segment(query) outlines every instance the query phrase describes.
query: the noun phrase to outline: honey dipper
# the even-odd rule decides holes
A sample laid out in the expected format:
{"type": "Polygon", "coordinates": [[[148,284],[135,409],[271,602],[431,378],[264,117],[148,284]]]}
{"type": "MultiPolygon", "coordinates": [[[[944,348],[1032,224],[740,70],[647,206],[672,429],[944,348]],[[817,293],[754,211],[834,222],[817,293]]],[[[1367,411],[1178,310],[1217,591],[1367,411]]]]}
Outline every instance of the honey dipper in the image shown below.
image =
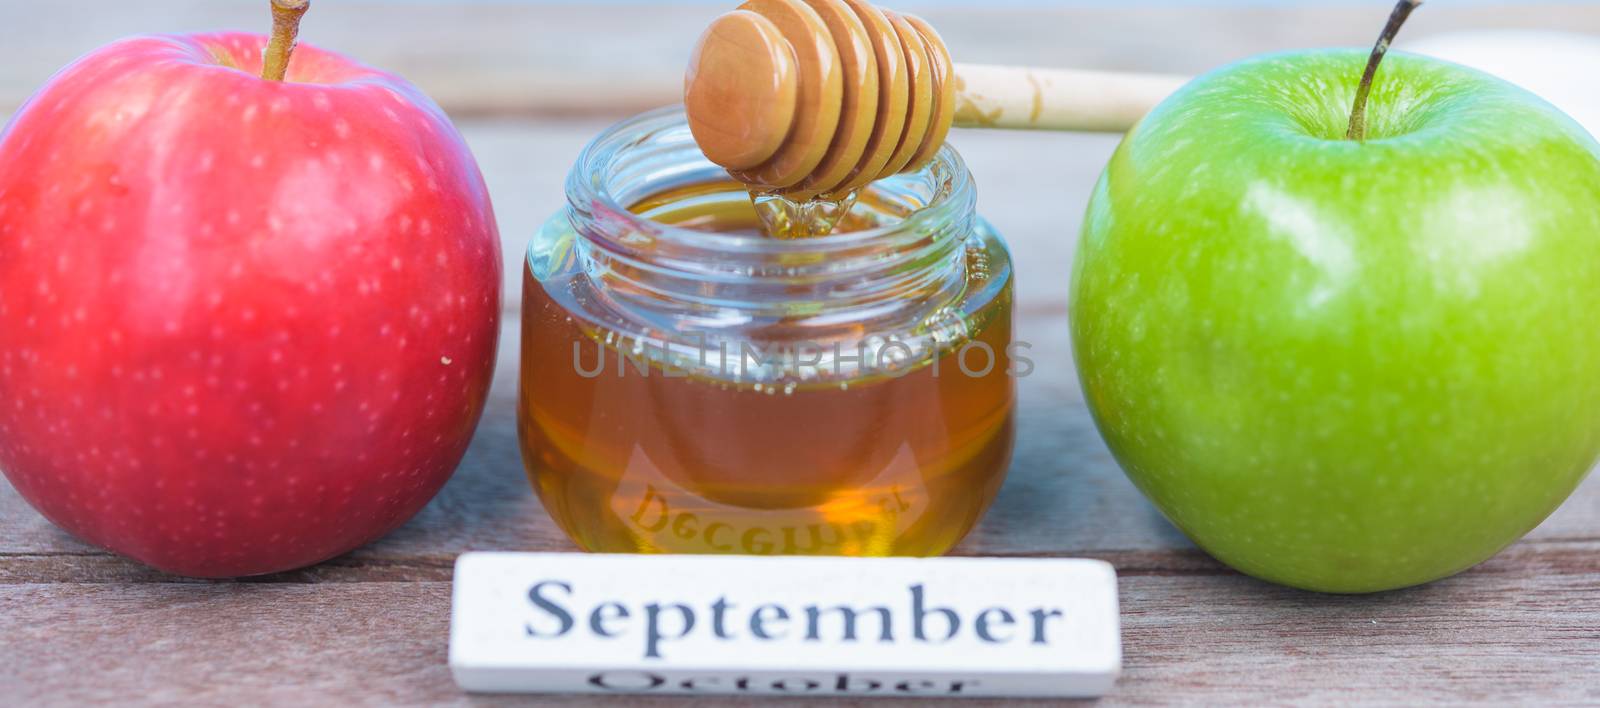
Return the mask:
{"type": "Polygon", "coordinates": [[[862,0],[750,0],[716,19],[699,39],[685,78],[685,104],[692,135],[707,157],[758,192],[779,193],[796,200],[847,194],[877,179],[920,166],[933,157],[952,127],[1101,131],[1124,131],[1184,81],[1178,77],[953,63],[940,35],[922,19],[875,7],[862,0]]]}

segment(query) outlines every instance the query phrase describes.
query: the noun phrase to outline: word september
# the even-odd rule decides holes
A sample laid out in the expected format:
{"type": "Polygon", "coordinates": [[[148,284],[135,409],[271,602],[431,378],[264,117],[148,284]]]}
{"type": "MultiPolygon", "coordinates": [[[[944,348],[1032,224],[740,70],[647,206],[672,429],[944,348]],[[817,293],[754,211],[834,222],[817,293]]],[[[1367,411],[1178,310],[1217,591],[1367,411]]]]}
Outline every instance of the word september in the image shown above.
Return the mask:
{"type": "MultiPolygon", "coordinates": [[[[864,636],[889,645],[899,641],[942,643],[954,639],[969,626],[979,641],[994,645],[1020,641],[1047,645],[1051,620],[1064,617],[1060,608],[1036,607],[1016,614],[1002,607],[987,608],[966,619],[949,607],[928,607],[922,583],[908,586],[908,602],[905,607],[876,606],[864,607],[807,605],[793,608],[774,603],[751,605],[747,611],[723,597],[698,610],[687,603],[648,603],[637,609],[616,601],[599,602],[584,612],[586,630],[599,638],[612,639],[625,634],[633,622],[644,622],[644,658],[661,659],[663,643],[683,639],[695,631],[708,632],[718,640],[740,640],[742,631],[759,641],[862,641],[864,636]]],[[[546,580],[532,585],[527,597],[548,622],[526,622],[524,632],[530,638],[551,639],[563,637],[578,628],[578,618],[561,600],[573,596],[573,584],[558,580],[546,580]]]]}

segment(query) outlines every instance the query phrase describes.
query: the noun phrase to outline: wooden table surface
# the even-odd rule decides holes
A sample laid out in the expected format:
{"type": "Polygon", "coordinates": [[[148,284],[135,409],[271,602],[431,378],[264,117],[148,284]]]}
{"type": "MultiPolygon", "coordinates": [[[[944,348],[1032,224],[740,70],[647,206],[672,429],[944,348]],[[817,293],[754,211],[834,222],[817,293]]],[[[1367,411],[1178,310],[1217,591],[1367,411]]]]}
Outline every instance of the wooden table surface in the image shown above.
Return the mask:
{"type": "MultiPolygon", "coordinates": [[[[489,409],[463,465],[438,498],[410,523],[377,543],[310,569],[236,582],[202,582],[167,576],[79,542],[47,523],[0,481],[0,702],[33,704],[130,703],[583,703],[585,699],[469,696],[456,689],[445,666],[451,563],[467,550],[573,550],[542,510],[522,473],[513,420],[521,248],[537,223],[560,205],[562,176],[584,142],[626,112],[671,101],[687,45],[717,7],[666,9],[500,4],[468,5],[408,1],[319,3],[303,38],[409,74],[451,111],[479,157],[495,198],[508,263],[505,333],[489,409]]],[[[1077,226],[1089,188],[1117,141],[1109,136],[961,132],[953,138],[979,180],[981,209],[1007,236],[1018,262],[1019,336],[1033,343],[1037,372],[1022,380],[1018,454],[997,502],[958,555],[1102,557],[1120,571],[1126,673],[1106,703],[1334,703],[1367,702],[1600,703],[1600,479],[1593,479],[1529,537],[1473,570],[1423,587],[1368,596],[1327,596],[1286,589],[1239,576],[1195,549],[1152,508],[1120,473],[1089,420],[1070,360],[1065,299],[1077,226]]],[[[1193,72],[1266,49],[1369,42],[1386,9],[1376,4],[1309,9],[1163,7],[969,10],[943,5],[923,11],[965,60],[1193,72]]],[[[112,37],[137,32],[261,26],[259,2],[101,1],[7,2],[0,28],[0,115],[13,109],[61,63],[112,37]]],[[[1579,5],[1437,5],[1421,10],[1409,30],[1417,36],[1468,27],[1550,27],[1600,33],[1600,7],[1579,5]]]]}

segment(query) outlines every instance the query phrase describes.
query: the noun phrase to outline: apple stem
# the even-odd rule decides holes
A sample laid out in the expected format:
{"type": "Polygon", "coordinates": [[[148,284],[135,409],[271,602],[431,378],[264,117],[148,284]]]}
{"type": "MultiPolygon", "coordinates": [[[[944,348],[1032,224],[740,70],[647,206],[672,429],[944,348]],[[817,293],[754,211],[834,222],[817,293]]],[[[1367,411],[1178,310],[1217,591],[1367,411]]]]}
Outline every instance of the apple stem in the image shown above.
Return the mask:
{"type": "Polygon", "coordinates": [[[290,59],[295,48],[300,22],[310,5],[310,0],[271,0],[271,5],[273,20],[273,31],[263,57],[262,77],[269,81],[284,81],[290,59]]]}
{"type": "Polygon", "coordinates": [[[1366,131],[1366,119],[1365,112],[1368,96],[1380,63],[1386,54],[1392,41],[1413,10],[1422,4],[1422,0],[1399,0],[1392,12],[1370,55],[1358,87],[1349,122],[1346,139],[1364,142],[1366,131]]]}

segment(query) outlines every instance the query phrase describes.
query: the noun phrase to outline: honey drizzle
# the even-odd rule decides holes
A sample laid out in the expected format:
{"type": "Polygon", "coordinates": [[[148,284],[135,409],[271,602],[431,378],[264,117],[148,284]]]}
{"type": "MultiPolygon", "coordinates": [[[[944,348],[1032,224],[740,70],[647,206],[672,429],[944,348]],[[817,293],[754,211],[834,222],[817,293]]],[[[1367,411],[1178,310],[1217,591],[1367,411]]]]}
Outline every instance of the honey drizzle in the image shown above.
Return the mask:
{"type": "Polygon", "coordinates": [[[783,195],[750,190],[750,198],[755,211],[762,221],[767,235],[779,239],[807,238],[825,236],[833,232],[842,218],[850,212],[857,200],[860,191],[853,191],[841,198],[815,197],[798,203],[783,195]]]}

